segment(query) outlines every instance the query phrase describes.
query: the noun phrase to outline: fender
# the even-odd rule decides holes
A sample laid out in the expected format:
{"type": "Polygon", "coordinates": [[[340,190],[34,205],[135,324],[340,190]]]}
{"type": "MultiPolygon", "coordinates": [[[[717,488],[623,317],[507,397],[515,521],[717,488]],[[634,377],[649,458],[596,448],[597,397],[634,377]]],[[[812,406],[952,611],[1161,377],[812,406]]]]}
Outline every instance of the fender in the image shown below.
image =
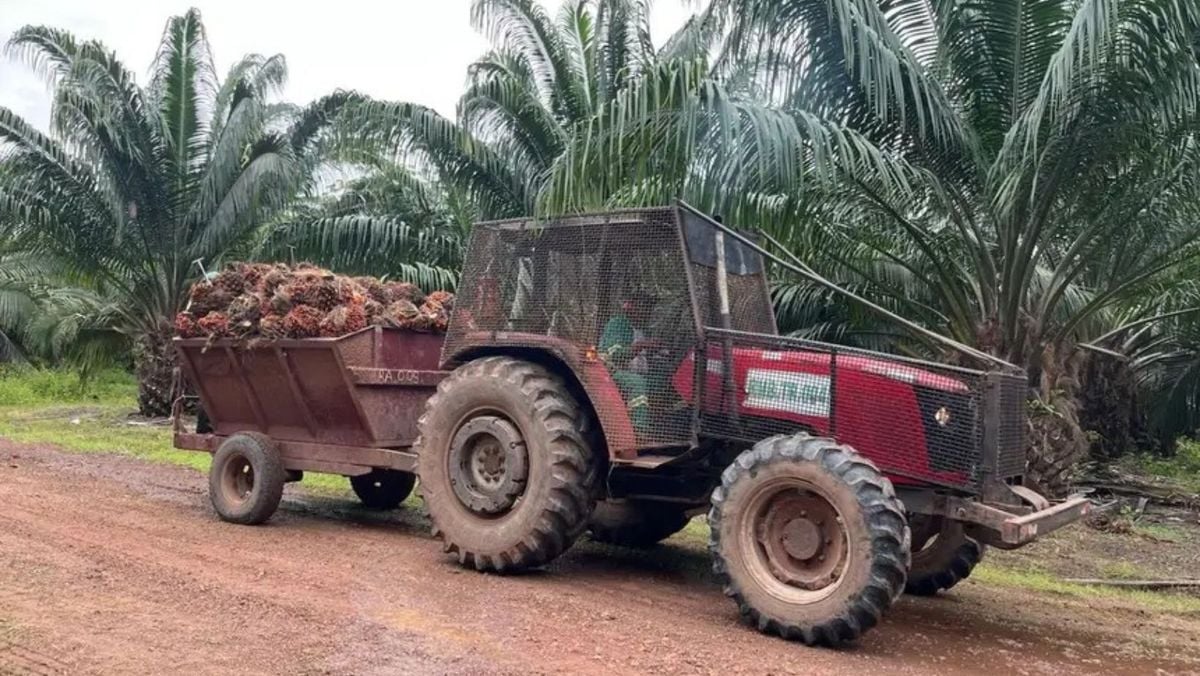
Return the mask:
{"type": "Polygon", "coordinates": [[[520,332],[478,332],[469,332],[442,353],[441,369],[451,370],[467,361],[490,355],[507,355],[540,364],[566,379],[574,394],[581,404],[590,408],[603,434],[609,458],[629,459],[637,457],[638,445],[636,434],[620,391],[605,365],[593,354],[561,338],[520,332]]]}

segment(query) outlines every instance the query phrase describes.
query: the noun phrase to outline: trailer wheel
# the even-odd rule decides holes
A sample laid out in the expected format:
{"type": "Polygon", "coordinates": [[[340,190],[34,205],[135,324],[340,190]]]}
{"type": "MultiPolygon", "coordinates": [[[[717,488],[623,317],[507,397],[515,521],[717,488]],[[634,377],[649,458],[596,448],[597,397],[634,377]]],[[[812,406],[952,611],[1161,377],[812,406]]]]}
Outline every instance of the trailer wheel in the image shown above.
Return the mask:
{"type": "Polygon", "coordinates": [[[909,564],[910,533],[903,510],[891,484],[874,465],[848,447],[827,439],[796,435],[767,438],[741,454],[723,473],[721,484],[712,495],[710,549],[714,556],[714,570],[723,582],[725,593],[736,601],[743,617],[761,631],[810,644],[837,645],[852,641],[874,625],[903,589],[909,564]]]}
{"type": "Polygon", "coordinates": [[[433,523],[433,534],[442,540],[445,551],[455,554],[460,564],[484,571],[512,571],[543,565],[564,552],[583,531],[594,503],[594,488],[599,472],[585,435],[586,416],[559,378],[540,365],[505,357],[489,357],[470,362],[443,380],[419,421],[418,470],[422,495],[433,523]]]}
{"type": "Polygon", "coordinates": [[[646,548],[651,547],[683,529],[691,520],[685,511],[667,504],[615,502],[604,501],[597,504],[589,521],[589,532],[592,540],[603,543],[634,548],[646,548]]]}
{"type": "Polygon", "coordinates": [[[368,473],[349,478],[353,490],[365,507],[377,510],[391,510],[397,508],[407,498],[414,488],[416,478],[414,474],[407,472],[392,470],[375,469],[368,473]]]}
{"type": "Polygon", "coordinates": [[[905,592],[913,595],[930,596],[949,589],[970,575],[974,568],[982,559],[985,549],[983,545],[966,536],[960,522],[914,514],[910,519],[912,526],[912,561],[907,580],[905,592]]]}
{"type": "Polygon", "coordinates": [[[234,523],[252,525],[263,523],[273,515],[281,500],[286,473],[277,449],[267,436],[255,433],[238,433],[225,440],[214,455],[209,474],[210,499],[220,519],[234,523]]]}

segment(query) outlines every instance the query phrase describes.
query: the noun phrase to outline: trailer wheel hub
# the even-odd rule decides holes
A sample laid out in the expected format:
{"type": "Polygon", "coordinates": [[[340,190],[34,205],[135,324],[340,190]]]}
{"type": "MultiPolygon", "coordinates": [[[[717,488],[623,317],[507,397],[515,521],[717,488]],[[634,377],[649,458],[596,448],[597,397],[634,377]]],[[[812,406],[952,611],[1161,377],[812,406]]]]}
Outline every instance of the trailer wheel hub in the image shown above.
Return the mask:
{"type": "Polygon", "coordinates": [[[524,491],[528,461],[525,443],[518,429],[511,423],[497,416],[484,415],[473,418],[461,426],[453,438],[448,456],[451,485],[460,502],[472,512],[485,515],[498,515],[511,509],[524,491]]]}
{"type": "Polygon", "coordinates": [[[757,554],[765,569],[779,582],[804,591],[819,591],[833,586],[843,572],[848,548],[847,538],[840,515],[831,503],[819,493],[794,485],[779,486],[755,500],[756,507],[747,523],[753,530],[753,537],[758,546],[757,554]]]}
{"type": "Polygon", "coordinates": [[[230,502],[238,504],[245,502],[253,491],[255,482],[254,470],[248,458],[239,454],[226,463],[221,474],[220,486],[222,491],[230,502]]]}

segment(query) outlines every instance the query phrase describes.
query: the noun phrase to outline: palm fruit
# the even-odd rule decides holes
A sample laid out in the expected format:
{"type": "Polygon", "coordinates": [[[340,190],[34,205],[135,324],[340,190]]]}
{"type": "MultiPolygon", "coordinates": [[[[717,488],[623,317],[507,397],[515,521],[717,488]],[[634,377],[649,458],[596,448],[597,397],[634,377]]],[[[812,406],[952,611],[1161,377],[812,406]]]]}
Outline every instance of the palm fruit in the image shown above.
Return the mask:
{"type": "Polygon", "coordinates": [[[265,338],[272,339],[284,338],[286,334],[285,327],[285,319],[283,315],[272,313],[263,315],[259,323],[259,334],[265,338]]]}
{"type": "Polygon", "coordinates": [[[369,297],[378,303],[386,305],[389,301],[387,290],[384,284],[376,278],[363,276],[355,277],[353,281],[357,283],[369,297]]]}
{"type": "Polygon", "coordinates": [[[367,326],[364,303],[360,302],[353,302],[337,306],[327,314],[320,324],[320,335],[324,337],[338,337],[359,331],[367,326]]]}
{"type": "Polygon", "coordinates": [[[200,317],[210,312],[222,310],[226,308],[233,298],[228,291],[206,281],[202,281],[194,285],[190,297],[188,308],[195,316],[200,317]]]}
{"type": "Polygon", "coordinates": [[[200,336],[200,330],[195,318],[191,313],[186,311],[177,313],[174,324],[174,328],[177,335],[183,338],[192,338],[200,336]]]}
{"type": "Polygon", "coordinates": [[[413,284],[406,282],[391,281],[384,284],[387,300],[390,303],[401,301],[409,301],[415,304],[421,303],[424,299],[424,295],[420,288],[413,284]]]}
{"type": "Polygon", "coordinates": [[[420,316],[420,312],[416,305],[406,299],[391,303],[387,306],[379,317],[377,323],[383,326],[395,328],[406,328],[420,316]]]}
{"type": "Polygon", "coordinates": [[[270,301],[271,311],[280,315],[285,315],[293,308],[295,304],[289,290],[289,285],[284,284],[275,292],[270,301]]]}
{"type": "Polygon", "coordinates": [[[198,326],[203,334],[215,338],[220,338],[228,335],[230,326],[228,318],[223,312],[215,311],[206,314],[198,320],[198,326]]]}
{"type": "Polygon", "coordinates": [[[245,293],[234,299],[228,306],[228,314],[231,321],[235,323],[249,322],[253,323],[258,321],[261,316],[263,302],[262,298],[255,294],[251,293],[245,293]]]}
{"type": "Polygon", "coordinates": [[[212,281],[212,285],[229,293],[231,297],[235,297],[241,294],[245,290],[246,282],[239,267],[235,265],[231,265],[221,272],[212,281]]]}
{"type": "Polygon", "coordinates": [[[386,306],[373,298],[369,298],[364,301],[364,313],[368,324],[375,324],[375,319],[382,314],[386,306]]]}
{"type": "Polygon", "coordinates": [[[290,310],[284,318],[283,324],[285,333],[288,337],[297,338],[315,337],[319,334],[321,322],[324,318],[324,314],[316,308],[308,305],[297,305],[290,310]]]}
{"type": "Polygon", "coordinates": [[[263,276],[259,283],[259,291],[269,298],[284,284],[290,280],[291,274],[290,270],[285,266],[281,264],[273,267],[263,276]]]}

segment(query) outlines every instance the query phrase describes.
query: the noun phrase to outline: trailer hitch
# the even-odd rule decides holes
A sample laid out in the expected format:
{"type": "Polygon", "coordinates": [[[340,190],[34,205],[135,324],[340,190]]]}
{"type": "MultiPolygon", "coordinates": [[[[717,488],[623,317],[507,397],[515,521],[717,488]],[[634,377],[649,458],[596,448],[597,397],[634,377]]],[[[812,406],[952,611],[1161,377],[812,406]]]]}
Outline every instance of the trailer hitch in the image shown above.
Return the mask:
{"type": "Polygon", "coordinates": [[[1002,549],[1014,549],[1029,543],[1040,537],[1081,519],[1090,513],[1092,505],[1084,495],[1075,495],[1053,504],[1042,496],[1026,488],[1012,492],[1023,504],[988,502],[946,494],[912,491],[901,491],[901,496],[908,512],[942,517],[963,523],[966,534],[977,541],[1002,549]]]}

